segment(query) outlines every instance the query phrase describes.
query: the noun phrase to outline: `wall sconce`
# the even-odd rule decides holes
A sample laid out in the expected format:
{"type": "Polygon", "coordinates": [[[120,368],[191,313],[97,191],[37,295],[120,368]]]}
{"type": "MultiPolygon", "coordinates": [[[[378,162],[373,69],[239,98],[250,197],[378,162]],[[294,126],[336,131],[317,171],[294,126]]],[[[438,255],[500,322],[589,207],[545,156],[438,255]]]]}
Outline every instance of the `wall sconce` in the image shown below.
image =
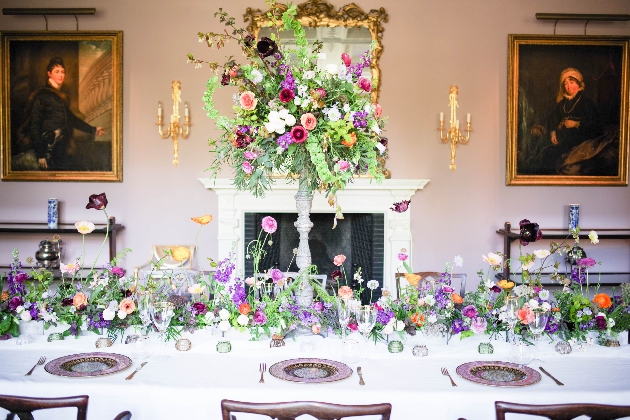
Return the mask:
{"type": "Polygon", "coordinates": [[[178,141],[180,136],[184,139],[188,139],[189,133],[190,119],[188,105],[185,103],[184,116],[184,123],[180,126],[179,119],[179,104],[181,101],[181,81],[172,81],[173,112],[170,119],[170,123],[167,130],[163,130],[162,124],[162,107],[160,102],[158,102],[158,119],[157,124],[160,137],[165,139],[171,137],[172,137],[174,150],[173,161],[174,166],[178,166],[178,141]]]}
{"type": "Polygon", "coordinates": [[[456,168],[455,162],[456,154],[456,147],[457,143],[466,144],[468,143],[471,129],[471,114],[467,113],[467,122],[466,131],[467,133],[465,137],[461,134],[459,127],[459,121],[456,114],[456,109],[458,106],[458,86],[450,86],[449,101],[449,107],[451,108],[450,123],[450,128],[443,135],[444,121],[444,113],[440,111],[440,124],[439,128],[441,141],[444,143],[450,143],[451,151],[451,162],[449,167],[453,172],[456,168]]]}

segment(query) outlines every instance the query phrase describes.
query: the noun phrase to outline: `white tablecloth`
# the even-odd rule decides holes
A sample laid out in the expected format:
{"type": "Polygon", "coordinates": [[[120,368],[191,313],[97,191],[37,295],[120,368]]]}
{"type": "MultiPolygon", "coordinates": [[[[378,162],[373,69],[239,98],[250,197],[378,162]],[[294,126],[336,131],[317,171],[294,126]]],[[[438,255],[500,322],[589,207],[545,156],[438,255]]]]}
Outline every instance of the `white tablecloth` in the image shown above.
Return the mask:
{"type": "MultiPolygon", "coordinates": [[[[287,339],[285,348],[269,348],[269,340],[250,342],[245,334],[227,333],[232,345],[232,353],[220,354],[214,349],[218,340],[204,331],[189,336],[193,348],[187,352],[176,351],[172,343],[167,347],[168,357],[161,359],[149,358],[147,365],[130,382],[124,379],[140,362],[134,360],[132,369],[105,377],[74,379],[50,375],[39,365],[31,376],[23,376],[42,355],[49,361],[64,355],[95,351],[95,334],[48,343],[45,336],[36,336],[33,344],[17,346],[15,338],[0,343],[0,393],[27,396],[54,397],[86,394],[90,396],[88,415],[89,420],[109,420],[123,410],[132,411],[134,420],[181,419],[220,419],[220,402],[222,398],[265,402],[310,400],[349,404],[366,404],[388,402],[393,405],[392,419],[451,419],[486,420],[494,418],[494,401],[500,400],[523,403],[558,403],[581,402],[617,404],[630,404],[630,346],[607,348],[596,345],[583,352],[574,350],[570,355],[559,355],[545,339],[539,355],[544,362],[534,361],[530,367],[543,366],[566,385],[561,388],[545,375],[536,385],[517,388],[490,387],[470,382],[455,374],[457,365],[476,360],[509,361],[509,347],[504,341],[493,341],[495,352],[491,355],[478,355],[477,348],[483,337],[473,337],[461,341],[457,337],[447,346],[443,340],[424,340],[429,349],[429,357],[415,357],[410,353],[414,344],[408,341],[402,354],[390,354],[383,343],[369,345],[364,352],[364,360],[350,367],[361,365],[366,385],[360,387],[356,373],[346,380],[325,384],[296,384],[283,381],[266,374],[265,384],[259,384],[259,362],[266,362],[268,367],[279,361],[301,357],[316,357],[339,360],[341,341],[337,338],[310,337],[318,346],[313,352],[300,352],[300,346],[304,339],[287,339]],[[441,374],[440,367],[447,367],[458,386],[452,387],[448,378],[441,374]]],[[[131,355],[132,347],[118,342],[103,351],[131,355]]],[[[54,419],[67,418],[69,412],[41,412],[38,419],[54,419]]]]}

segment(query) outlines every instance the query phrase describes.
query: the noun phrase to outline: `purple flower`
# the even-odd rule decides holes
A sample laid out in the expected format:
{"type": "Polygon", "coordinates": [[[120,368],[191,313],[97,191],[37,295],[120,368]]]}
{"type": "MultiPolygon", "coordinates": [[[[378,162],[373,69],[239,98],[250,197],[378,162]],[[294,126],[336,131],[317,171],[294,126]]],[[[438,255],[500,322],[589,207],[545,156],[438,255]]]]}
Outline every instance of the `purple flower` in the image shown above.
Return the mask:
{"type": "Polygon", "coordinates": [[[71,335],[75,336],[79,336],[79,329],[76,322],[72,322],[69,329],[71,335]]]}
{"type": "Polygon", "coordinates": [[[597,316],[595,319],[595,321],[596,325],[599,330],[605,330],[607,327],[607,322],[605,317],[603,316],[597,316]]]}
{"type": "Polygon", "coordinates": [[[367,111],[358,111],[353,114],[353,124],[355,128],[363,128],[367,127],[367,111]]]}
{"type": "Polygon", "coordinates": [[[577,265],[581,267],[589,268],[595,266],[597,262],[592,258],[582,258],[577,261],[577,265]]]}
{"type": "Polygon", "coordinates": [[[24,302],[21,296],[15,296],[9,300],[8,305],[9,310],[14,311],[16,310],[16,308],[22,305],[23,305],[24,302]]]}
{"type": "Polygon", "coordinates": [[[39,311],[36,305],[31,305],[29,312],[32,318],[32,320],[38,320],[39,311]]]}
{"type": "Polygon", "coordinates": [[[239,282],[234,285],[234,290],[232,295],[232,299],[235,305],[239,306],[246,301],[246,293],[245,288],[244,288],[242,283],[239,282]]]}
{"type": "Polygon", "coordinates": [[[573,282],[580,284],[584,284],[586,280],[586,274],[585,270],[584,270],[579,267],[574,267],[572,270],[571,274],[571,278],[573,282]]]}
{"type": "Polygon", "coordinates": [[[277,144],[285,150],[294,142],[293,138],[290,132],[287,132],[276,139],[277,144]]]}
{"type": "Polygon", "coordinates": [[[539,224],[530,222],[528,219],[524,219],[519,222],[520,230],[520,241],[521,245],[525,246],[532,242],[539,240],[543,237],[542,231],[539,228],[539,224]]]}
{"type": "Polygon", "coordinates": [[[254,315],[253,320],[255,324],[259,325],[263,325],[267,322],[267,318],[264,312],[260,310],[257,310],[254,315]]]}
{"type": "Polygon", "coordinates": [[[204,315],[208,310],[208,308],[205,303],[201,302],[195,302],[192,306],[192,311],[193,315],[204,315]]]}
{"type": "Polygon", "coordinates": [[[501,292],[501,288],[496,285],[494,285],[490,290],[496,293],[500,293],[501,292]]]}
{"type": "Polygon", "coordinates": [[[220,262],[214,275],[213,279],[223,284],[228,283],[230,279],[233,271],[235,267],[234,263],[231,262],[231,252],[229,256],[220,262]]]}
{"type": "Polygon", "coordinates": [[[105,192],[100,194],[96,194],[90,195],[89,199],[89,203],[86,205],[86,209],[90,209],[93,208],[97,210],[104,210],[106,207],[108,203],[105,192]]]}
{"type": "Polygon", "coordinates": [[[383,311],[378,311],[376,317],[376,322],[383,325],[387,325],[394,316],[394,312],[391,310],[381,310],[383,311]]]}
{"type": "Polygon", "coordinates": [[[471,305],[469,305],[462,309],[462,315],[471,319],[476,318],[478,314],[476,309],[475,306],[471,305]]]}
{"type": "MultiPolygon", "coordinates": [[[[88,317],[88,329],[96,329],[107,328],[111,325],[111,321],[104,320],[103,313],[103,312],[98,313],[100,314],[93,316],[95,317],[88,317]]],[[[77,334],[72,333],[72,326],[71,328],[71,334],[75,335],[79,335],[77,334]]],[[[73,325],[77,325],[74,322],[73,325]]]]}
{"type": "Polygon", "coordinates": [[[257,44],[257,51],[261,57],[268,57],[277,53],[278,49],[277,43],[267,37],[262,37],[257,44]]]}
{"type": "Polygon", "coordinates": [[[457,334],[470,329],[469,328],[464,322],[461,318],[454,320],[451,325],[453,334],[457,334]]]}
{"type": "Polygon", "coordinates": [[[111,271],[114,276],[120,277],[124,276],[125,272],[126,271],[122,268],[118,267],[113,267],[111,270],[111,271]]]}
{"type": "Polygon", "coordinates": [[[404,261],[408,259],[408,255],[406,253],[400,252],[402,253],[398,253],[397,257],[400,261],[404,261]]]}
{"type": "Polygon", "coordinates": [[[272,279],[274,283],[276,283],[284,278],[284,273],[280,270],[276,268],[274,268],[269,271],[269,274],[272,279]]]}
{"type": "Polygon", "coordinates": [[[312,305],[312,309],[318,312],[320,312],[323,310],[323,306],[322,302],[318,302],[313,302],[312,305]]]}
{"type": "Polygon", "coordinates": [[[485,332],[487,327],[487,320],[481,317],[477,317],[473,319],[472,320],[470,328],[475,334],[481,334],[485,332]]]}

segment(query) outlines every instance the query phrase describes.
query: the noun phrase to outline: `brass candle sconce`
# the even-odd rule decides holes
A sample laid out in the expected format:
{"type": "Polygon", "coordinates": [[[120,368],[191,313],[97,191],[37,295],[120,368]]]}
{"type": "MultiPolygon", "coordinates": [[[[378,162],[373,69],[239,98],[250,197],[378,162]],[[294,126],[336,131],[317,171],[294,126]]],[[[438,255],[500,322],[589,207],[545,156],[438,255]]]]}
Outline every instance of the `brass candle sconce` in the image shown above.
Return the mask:
{"type": "Polygon", "coordinates": [[[178,160],[179,136],[183,139],[187,139],[189,135],[190,119],[188,105],[185,103],[184,110],[184,123],[180,125],[179,104],[181,101],[181,81],[172,81],[173,112],[171,116],[169,126],[165,131],[163,128],[163,114],[161,102],[158,102],[158,119],[157,124],[160,137],[165,139],[171,137],[173,141],[174,154],[173,155],[173,162],[174,166],[178,166],[178,160]]]}
{"type": "Polygon", "coordinates": [[[471,114],[467,113],[466,132],[466,136],[462,135],[459,127],[460,123],[457,118],[458,98],[458,86],[450,86],[449,99],[449,106],[451,110],[450,121],[450,128],[443,134],[444,124],[444,113],[440,111],[440,124],[439,128],[441,141],[444,143],[450,143],[451,153],[451,162],[449,167],[453,172],[456,168],[455,162],[456,156],[456,147],[458,142],[465,145],[469,142],[471,127],[471,114]]]}

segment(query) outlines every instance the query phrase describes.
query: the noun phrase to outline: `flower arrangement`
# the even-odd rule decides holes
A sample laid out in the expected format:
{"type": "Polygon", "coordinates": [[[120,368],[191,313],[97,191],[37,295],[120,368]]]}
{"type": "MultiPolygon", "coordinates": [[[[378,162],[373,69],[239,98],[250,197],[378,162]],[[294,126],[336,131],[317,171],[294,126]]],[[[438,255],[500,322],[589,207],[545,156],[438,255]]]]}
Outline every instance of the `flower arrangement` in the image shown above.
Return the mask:
{"type": "MultiPolygon", "coordinates": [[[[198,33],[199,39],[210,47],[221,48],[228,40],[238,43],[247,62],[240,64],[230,57],[222,66],[216,62],[206,62],[188,54],[188,60],[199,67],[205,62],[215,74],[209,79],[204,97],[205,107],[209,117],[216,120],[222,135],[210,142],[216,157],[209,169],[215,177],[223,164],[228,163],[234,171],[234,183],[238,189],[252,192],[256,196],[261,196],[273,185],[275,175],[283,174],[290,180],[299,175],[301,185],[310,193],[317,190],[325,191],[331,205],[336,204],[335,193],[342,188],[355,176],[369,174],[379,183],[384,177],[376,157],[385,150],[386,139],[380,137],[387,119],[382,116],[382,107],[371,101],[372,80],[362,75],[363,68],[369,67],[372,50],[366,52],[358,63],[353,63],[347,54],[342,54],[339,65],[330,65],[323,69],[317,67],[318,58],[324,57],[319,41],[309,46],[303,27],[296,19],[296,6],[291,4],[283,14],[273,16],[275,33],[256,41],[253,35],[235,26],[235,20],[220,9],[215,15],[228,29],[223,32],[198,33]],[[236,86],[239,92],[234,94],[233,117],[220,116],[213,103],[213,93],[218,86],[236,86]],[[295,36],[295,49],[282,45],[281,31],[292,31],[295,36]]],[[[274,0],[268,2],[272,11],[276,10],[274,0]]]]}

